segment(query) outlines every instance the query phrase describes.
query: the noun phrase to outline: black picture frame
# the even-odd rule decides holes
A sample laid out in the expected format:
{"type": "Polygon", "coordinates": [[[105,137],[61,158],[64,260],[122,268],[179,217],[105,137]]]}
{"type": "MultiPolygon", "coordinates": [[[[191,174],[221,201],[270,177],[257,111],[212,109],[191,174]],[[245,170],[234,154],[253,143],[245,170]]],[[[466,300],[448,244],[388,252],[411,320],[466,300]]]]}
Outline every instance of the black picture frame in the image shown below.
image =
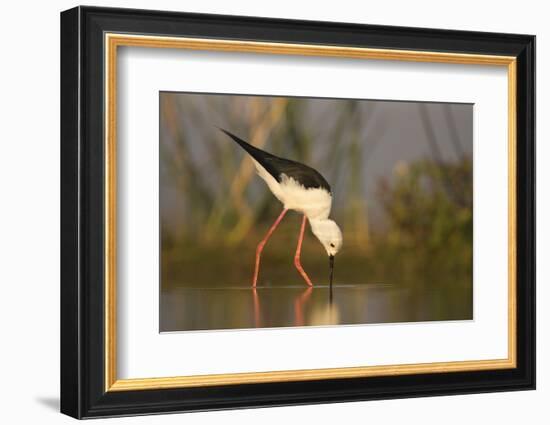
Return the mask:
{"type": "Polygon", "coordinates": [[[318,403],[535,389],[535,36],[527,35],[442,30],[275,19],[88,7],[78,7],[61,12],[61,412],[76,418],[82,418],[318,403]],[[105,173],[103,136],[104,132],[104,32],[132,33],[241,40],[409,50],[515,56],[517,60],[517,349],[517,367],[511,369],[338,379],[114,392],[105,392],[104,291],[104,179],[105,173]]]}

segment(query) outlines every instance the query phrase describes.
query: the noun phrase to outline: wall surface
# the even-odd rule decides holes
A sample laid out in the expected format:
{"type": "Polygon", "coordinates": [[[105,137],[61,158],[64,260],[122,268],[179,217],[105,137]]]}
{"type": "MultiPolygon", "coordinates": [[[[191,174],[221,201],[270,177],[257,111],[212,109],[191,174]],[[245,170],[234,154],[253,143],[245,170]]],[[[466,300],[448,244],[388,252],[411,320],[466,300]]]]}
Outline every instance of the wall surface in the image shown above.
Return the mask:
{"type": "MultiPolygon", "coordinates": [[[[0,365],[1,419],[3,423],[69,423],[73,420],[58,413],[59,349],[59,22],[59,12],[77,4],[70,1],[57,0],[48,2],[7,2],[2,8],[2,60],[0,84],[1,123],[0,128],[0,183],[2,198],[0,213],[0,283],[4,292],[0,299],[0,365]]],[[[550,68],[550,31],[545,3],[538,1],[464,1],[448,3],[439,1],[414,1],[363,2],[343,0],[336,2],[312,2],[283,0],[268,2],[239,0],[137,1],[97,1],[96,5],[289,18],[487,31],[537,34],[538,116],[538,296],[538,391],[293,407],[117,419],[109,422],[134,423],[238,424],[311,422],[316,423],[358,422],[363,423],[459,424],[466,423],[548,423],[550,415],[547,406],[550,395],[550,309],[547,305],[549,298],[550,262],[545,261],[550,254],[550,226],[545,218],[550,216],[550,192],[547,187],[550,176],[550,145],[546,142],[550,135],[548,95],[550,68]]]]}

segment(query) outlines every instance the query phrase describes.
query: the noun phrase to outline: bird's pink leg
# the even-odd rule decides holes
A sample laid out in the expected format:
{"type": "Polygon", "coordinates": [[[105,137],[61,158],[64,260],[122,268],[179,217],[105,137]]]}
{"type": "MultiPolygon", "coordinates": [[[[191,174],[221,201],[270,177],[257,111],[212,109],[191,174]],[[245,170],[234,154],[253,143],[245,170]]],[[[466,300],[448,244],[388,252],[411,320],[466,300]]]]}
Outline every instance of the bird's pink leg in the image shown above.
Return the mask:
{"type": "Polygon", "coordinates": [[[255,267],[252,286],[254,289],[257,285],[257,281],[259,273],[260,260],[261,254],[265,245],[270,237],[281,221],[288,210],[284,208],[279,216],[271,227],[262,241],[258,244],[256,252],[255,267]]]}
{"type": "Polygon", "coordinates": [[[302,267],[300,259],[302,243],[307,219],[307,218],[304,214],[301,226],[299,238],[296,251],[294,260],[294,264],[298,271],[304,279],[311,288],[313,285],[309,277],[302,267]]]}

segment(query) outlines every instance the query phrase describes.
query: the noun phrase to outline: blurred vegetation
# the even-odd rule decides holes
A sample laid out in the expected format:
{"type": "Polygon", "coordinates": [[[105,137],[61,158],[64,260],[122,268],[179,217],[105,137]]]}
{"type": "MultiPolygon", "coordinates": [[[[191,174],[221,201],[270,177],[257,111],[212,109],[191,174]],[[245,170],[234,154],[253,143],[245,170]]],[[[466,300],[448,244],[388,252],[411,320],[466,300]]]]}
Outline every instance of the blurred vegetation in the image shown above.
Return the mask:
{"type": "Polygon", "coordinates": [[[471,285],[473,248],[473,207],[472,160],[465,156],[461,161],[437,164],[430,160],[422,160],[408,165],[401,163],[397,165],[393,181],[383,180],[379,183],[378,191],[386,218],[386,229],[376,235],[372,255],[376,255],[377,263],[381,268],[379,274],[390,277],[393,281],[418,282],[418,276],[424,276],[422,281],[425,285],[442,283],[449,280],[467,285],[471,285]]]}
{"type": "MultiPolygon", "coordinates": [[[[377,148],[392,119],[376,112],[376,103],[345,100],[318,102],[313,110],[307,99],[242,96],[219,96],[161,93],[161,267],[163,288],[174,285],[194,287],[227,285],[242,286],[250,283],[255,247],[280,211],[281,206],[260,179],[256,177],[252,162],[243,151],[221,134],[216,126],[224,127],[248,140],[252,144],[281,156],[304,162],[317,168],[332,185],[334,196],[332,216],[344,229],[344,246],[336,261],[336,282],[357,284],[387,283],[412,287],[447,287],[459,294],[457,301],[471,310],[472,264],[472,159],[460,146],[458,133],[451,114],[443,107],[449,130],[447,143],[452,144],[453,160],[444,157],[423,104],[411,104],[425,129],[425,154],[414,161],[401,161],[397,155],[393,174],[376,181],[376,199],[367,199],[365,167],[376,159],[377,148]],[[372,218],[373,203],[379,209],[377,221],[372,218]]],[[[300,279],[292,265],[300,218],[297,214],[288,214],[264,251],[260,282],[269,285],[300,284],[300,279]]],[[[322,247],[309,233],[304,242],[302,262],[314,282],[327,283],[328,261],[322,247]]]]}

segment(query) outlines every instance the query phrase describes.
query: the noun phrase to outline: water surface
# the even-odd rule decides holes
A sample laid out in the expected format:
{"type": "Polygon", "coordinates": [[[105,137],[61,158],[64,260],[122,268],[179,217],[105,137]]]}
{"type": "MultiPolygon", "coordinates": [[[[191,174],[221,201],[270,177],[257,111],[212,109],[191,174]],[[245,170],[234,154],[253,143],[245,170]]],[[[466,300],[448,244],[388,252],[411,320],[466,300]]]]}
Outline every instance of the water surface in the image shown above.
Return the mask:
{"type": "Polygon", "coordinates": [[[304,285],[296,286],[265,286],[254,289],[248,286],[197,288],[176,286],[164,289],[161,294],[160,331],[177,331],[264,328],[280,327],[409,322],[443,320],[464,320],[472,318],[471,304],[469,291],[452,292],[430,288],[413,288],[382,284],[363,284],[361,285],[334,285],[331,292],[328,286],[317,286],[310,288],[304,285]]]}

